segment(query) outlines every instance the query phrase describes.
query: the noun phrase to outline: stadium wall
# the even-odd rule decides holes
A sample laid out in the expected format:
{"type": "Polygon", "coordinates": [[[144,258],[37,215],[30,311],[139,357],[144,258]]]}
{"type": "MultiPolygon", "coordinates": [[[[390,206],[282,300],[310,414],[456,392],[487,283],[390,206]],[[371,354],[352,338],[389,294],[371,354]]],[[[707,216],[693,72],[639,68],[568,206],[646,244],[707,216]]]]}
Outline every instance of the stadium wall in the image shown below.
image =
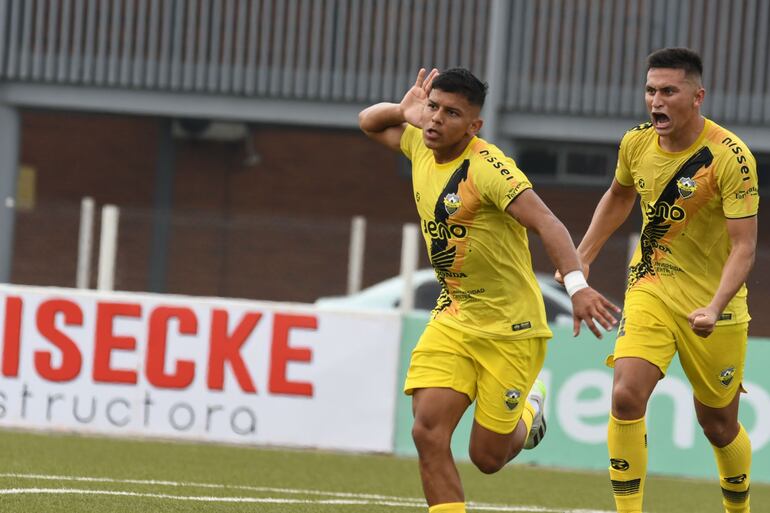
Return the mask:
{"type": "MultiPolygon", "coordinates": [[[[161,290],[149,287],[152,266],[160,264],[152,258],[153,232],[159,220],[154,191],[157,178],[157,158],[162,118],[23,110],[21,162],[36,172],[31,204],[17,209],[12,281],[17,284],[66,287],[75,285],[80,200],[84,196],[93,196],[98,207],[109,202],[121,208],[115,288],[119,290],[286,301],[311,302],[321,296],[345,294],[351,216],[363,215],[368,221],[363,287],[399,274],[402,223],[417,221],[407,165],[396,154],[365,138],[359,131],[254,125],[251,141],[259,162],[246,166],[244,142],[174,139],[175,156],[171,205],[166,205],[170,225],[166,239],[165,286],[161,290]]],[[[564,223],[577,241],[585,230],[605,187],[545,185],[534,179],[535,190],[564,223]]],[[[616,236],[610,239],[592,268],[591,284],[615,300],[622,299],[628,248],[628,234],[638,228],[639,216],[635,211],[616,236]]],[[[758,313],[770,300],[770,289],[761,270],[770,267],[770,241],[762,232],[762,226],[770,226],[770,210],[760,209],[760,238],[755,269],[748,280],[750,309],[758,313]]],[[[534,269],[549,273],[553,268],[537,236],[530,238],[534,269]]],[[[770,316],[757,315],[752,325],[753,335],[770,336],[770,316]]],[[[420,252],[421,266],[428,265],[425,252],[420,252]]]]}
{"type": "MultiPolygon", "coordinates": [[[[599,342],[585,328],[579,337],[573,339],[570,327],[554,326],[554,337],[550,342],[542,376],[548,387],[546,406],[548,434],[536,450],[522,452],[515,462],[576,469],[606,469],[608,465],[606,444],[607,422],[611,399],[612,371],[604,365],[605,357],[612,352],[614,337],[611,333],[599,342]]],[[[713,478],[718,476],[712,450],[698,426],[693,406],[691,389],[676,357],[666,377],[658,385],[649,404],[647,419],[649,450],[648,468],[651,473],[679,476],[713,478]]],[[[752,480],[770,483],[770,376],[767,372],[766,362],[770,361],[770,339],[749,338],[744,385],[749,392],[742,397],[740,417],[752,440],[753,452],[752,480]]],[[[416,455],[411,436],[411,399],[398,389],[395,454],[416,455]]],[[[426,315],[410,314],[404,318],[399,387],[403,382],[410,355],[428,319],[426,315]]],[[[473,413],[470,408],[457,427],[452,443],[452,451],[456,458],[468,460],[468,444],[473,413]]]]}

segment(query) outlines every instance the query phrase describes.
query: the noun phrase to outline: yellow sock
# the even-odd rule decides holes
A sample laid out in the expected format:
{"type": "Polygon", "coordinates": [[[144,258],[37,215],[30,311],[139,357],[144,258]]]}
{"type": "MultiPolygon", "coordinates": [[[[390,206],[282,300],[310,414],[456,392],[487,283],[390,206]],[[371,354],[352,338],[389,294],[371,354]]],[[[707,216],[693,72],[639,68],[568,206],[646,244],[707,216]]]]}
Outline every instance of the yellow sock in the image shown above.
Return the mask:
{"type": "Polygon", "coordinates": [[[610,461],[609,471],[617,510],[620,513],[641,513],[647,466],[647,445],[645,417],[635,420],[619,420],[610,415],[608,427],[608,446],[610,461]]]}
{"type": "Polygon", "coordinates": [[[466,513],[465,504],[464,502],[456,502],[452,503],[445,503],[432,506],[429,507],[429,513],[466,513]]]}
{"type": "Polygon", "coordinates": [[[529,434],[534,420],[535,414],[535,410],[533,405],[527,400],[525,403],[521,418],[525,425],[526,429],[526,433],[529,434]]]}
{"type": "Polygon", "coordinates": [[[750,440],[744,428],[741,424],[739,432],[733,441],[723,448],[713,447],[719,473],[723,497],[723,504],[726,513],[746,513],[750,512],[749,499],[751,456],[751,445],[750,440]]]}

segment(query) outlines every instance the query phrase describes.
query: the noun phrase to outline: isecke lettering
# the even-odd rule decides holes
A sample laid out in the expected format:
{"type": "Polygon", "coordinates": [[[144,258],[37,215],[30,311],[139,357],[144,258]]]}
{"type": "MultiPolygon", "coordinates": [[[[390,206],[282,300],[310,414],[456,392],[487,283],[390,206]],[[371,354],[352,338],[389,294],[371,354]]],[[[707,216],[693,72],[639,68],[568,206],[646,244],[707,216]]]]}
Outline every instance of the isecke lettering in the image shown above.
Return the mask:
{"type": "MultiPolygon", "coordinates": [[[[94,333],[90,334],[88,344],[93,344],[92,379],[94,383],[138,384],[138,371],[134,369],[116,368],[111,362],[113,352],[136,352],[136,337],[117,333],[114,327],[116,319],[135,319],[147,334],[146,362],[138,367],[144,370],[148,383],[159,389],[184,389],[191,385],[197,373],[205,370],[208,390],[223,390],[225,367],[229,367],[241,389],[248,393],[257,393],[252,374],[242,355],[243,346],[262,319],[261,312],[246,312],[233,330],[228,330],[229,312],[222,309],[211,309],[210,330],[207,334],[208,358],[204,370],[194,361],[181,358],[169,361],[167,336],[174,325],[181,336],[200,337],[198,317],[190,307],[156,306],[143,318],[142,305],[137,303],[97,302],[95,309],[95,323],[84,323],[84,311],[76,301],[57,298],[42,302],[33,314],[34,326],[35,336],[47,341],[52,347],[35,351],[33,355],[34,372],[49,382],[69,382],[80,376],[83,368],[83,353],[90,354],[83,340],[75,342],[59,326],[95,326],[94,333]]],[[[313,383],[288,380],[287,369],[290,362],[312,362],[311,348],[289,346],[289,331],[297,329],[317,330],[317,318],[313,316],[275,313],[273,319],[269,370],[267,378],[267,393],[313,397],[313,383]]],[[[24,305],[21,297],[8,296],[0,313],[4,313],[4,324],[0,373],[5,378],[19,378],[20,356],[24,345],[22,323],[24,305]]]]}

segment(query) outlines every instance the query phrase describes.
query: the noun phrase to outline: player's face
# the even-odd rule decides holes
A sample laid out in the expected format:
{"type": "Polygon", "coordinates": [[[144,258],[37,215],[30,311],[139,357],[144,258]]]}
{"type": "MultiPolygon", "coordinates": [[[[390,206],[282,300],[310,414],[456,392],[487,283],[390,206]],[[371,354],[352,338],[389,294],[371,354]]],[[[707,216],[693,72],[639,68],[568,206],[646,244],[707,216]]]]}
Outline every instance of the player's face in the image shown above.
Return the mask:
{"type": "Polygon", "coordinates": [[[700,109],[704,96],[704,91],[701,85],[694,79],[687,77],[684,70],[667,68],[651,68],[647,74],[645,99],[648,111],[654,128],[660,136],[676,135],[678,131],[700,118],[700,109]]]}
{"type": "Polygon", "coordinates": [[[481,126],[481,122],[479,118],[480,108],[471,104],[462,94],[446,92],[436,89],[432,89],[422,114],[423,137],[425,145],[432,150],[440,150],[450,149],[459,145],[467,145],[471,138],[477,134],[481,126]]]}

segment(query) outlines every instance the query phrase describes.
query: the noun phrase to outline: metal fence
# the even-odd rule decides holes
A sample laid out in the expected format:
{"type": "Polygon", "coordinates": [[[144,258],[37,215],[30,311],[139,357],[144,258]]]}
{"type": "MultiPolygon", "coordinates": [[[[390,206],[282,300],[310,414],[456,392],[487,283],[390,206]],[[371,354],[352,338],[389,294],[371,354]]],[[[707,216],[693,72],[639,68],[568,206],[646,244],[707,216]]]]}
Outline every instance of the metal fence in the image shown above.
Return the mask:
{"type": "Polygon", "coordinates": [[[579,114],[603,116],[628,116],[644,114],[641,96],[646,56],[654,49],[673,46],[690,47],[700,52],[704,62],[704,84],[710,96],[708,103],[709,114],[717,119],[756,125],[770,120],[770,80],[767,49],[770,20],[770,2],[759,0],[625,0],[519,0],[512,3],[510,41],[507,64],[507,75],[504,109],[566,114],[579,114]]]}
{"type": "Polygon", "coordinates": [[[13,0],[0,3],[0,23],[5,33],[1,41],[2,78],[76,84],[290,98],[365,101],[399,94],[420,63],[427,62],[443,67],[452,63],[483,70],[488,0],[417,1],[303,0],[13,0]]]}
{"type": "Polygon", "coordinates": [[[644,57],[653,49],[671,45],[688,46],[702,52],[710,116],[723,121],[760,125],[770,121],[770,67],[767,54],[770,2],[759,0],[0,0],[0,82],[21,82],[282,99],[346,102],[369,102],[400,97],[418,66],[465,66],[482,76],[492,76],[490,65],[502,65],[500,110],[509,112],[625,117],[642,115],[641,92],[644,57]],[[497,41],[490,41],[493,26],[499,14],[503,28],[497,41]]]}

